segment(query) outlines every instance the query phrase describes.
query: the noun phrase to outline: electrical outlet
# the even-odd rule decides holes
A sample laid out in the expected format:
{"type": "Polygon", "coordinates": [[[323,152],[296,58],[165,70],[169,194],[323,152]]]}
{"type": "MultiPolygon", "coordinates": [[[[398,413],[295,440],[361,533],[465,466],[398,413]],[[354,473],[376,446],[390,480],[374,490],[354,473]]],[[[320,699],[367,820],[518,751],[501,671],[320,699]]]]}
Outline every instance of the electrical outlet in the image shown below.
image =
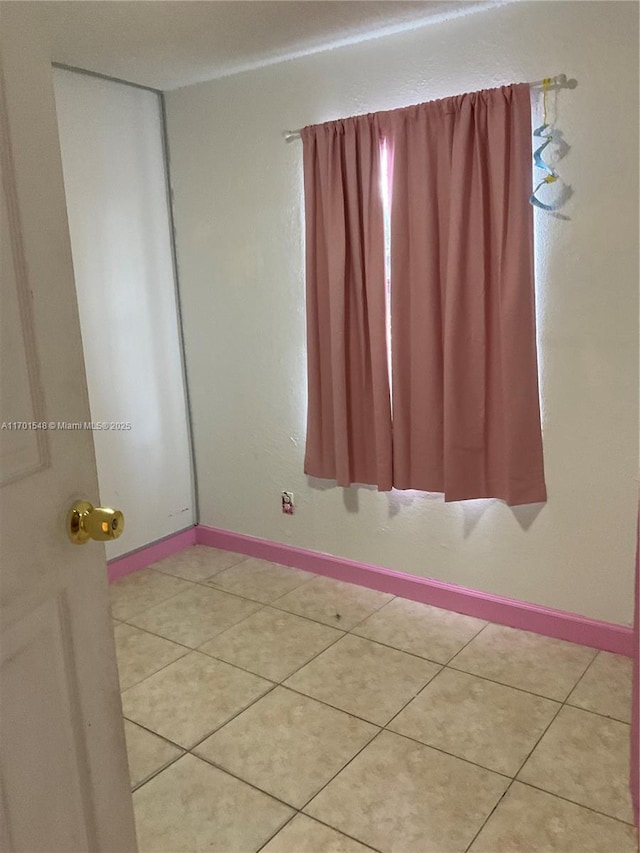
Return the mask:
{"type": "Polygon", "coordinates": [[[281,494],[282,509],[282,513],[290,515],[294,514],[294,496],[293,492],[283,490],[281,494]]]}

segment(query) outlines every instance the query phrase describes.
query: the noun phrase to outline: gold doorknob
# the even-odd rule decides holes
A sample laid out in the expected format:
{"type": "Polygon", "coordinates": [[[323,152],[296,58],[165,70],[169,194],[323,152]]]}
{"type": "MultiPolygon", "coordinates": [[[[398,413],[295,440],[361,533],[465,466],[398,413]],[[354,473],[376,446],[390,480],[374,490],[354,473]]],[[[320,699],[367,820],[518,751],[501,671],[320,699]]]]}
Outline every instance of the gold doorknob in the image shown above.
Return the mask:
{"type": "Polygon", "coordinates": [[[67,530],[70,540],[76,544],[84,544],[90,539],[101,541],[117,539],[124,531],[124,517],[121,511],[105,507],[95,507],[87,501],[77,501],[70,509],[67,519],[67,530]]]}

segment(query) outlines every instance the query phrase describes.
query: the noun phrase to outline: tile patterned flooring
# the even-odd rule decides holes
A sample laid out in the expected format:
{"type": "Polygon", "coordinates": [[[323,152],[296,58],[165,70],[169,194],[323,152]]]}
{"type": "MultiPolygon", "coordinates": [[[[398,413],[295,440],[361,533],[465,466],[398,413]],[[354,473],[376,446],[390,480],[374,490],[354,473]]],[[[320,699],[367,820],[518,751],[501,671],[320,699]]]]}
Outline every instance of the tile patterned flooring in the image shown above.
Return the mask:
{"type": "Polygon", "coordinates": [[[271,563],[195,545],[111,585],[111,594],[130,772],[140,853],[366,853],[636,853],[638,836],[632,822],[628,780],[631,662],[618,656],[524,632],[271,563]]]}

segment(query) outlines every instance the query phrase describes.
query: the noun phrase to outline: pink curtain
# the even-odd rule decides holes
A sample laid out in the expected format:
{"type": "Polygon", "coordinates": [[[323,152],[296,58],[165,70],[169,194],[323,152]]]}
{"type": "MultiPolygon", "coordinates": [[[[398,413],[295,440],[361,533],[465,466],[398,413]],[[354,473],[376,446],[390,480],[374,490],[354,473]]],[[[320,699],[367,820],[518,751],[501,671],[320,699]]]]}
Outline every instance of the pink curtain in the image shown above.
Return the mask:
{"type": "Polygon", "coordinates": [[[383,213],[380,186],[380,136],[374,117],[364,116],[305,128],[302,132],[305,190],[308,378],[308,416],[305,473],[318,477],[334,479],[343,487],[354,483],[377,484],[381,491],[392,488],[391,416],[387,362],[385,311],[385,275],[383,213]]]}
{"type": "Polygon", "coordinates": [[[528,201],[531,191],[531,115],[528,84],[519,84],[431,102],[379,115],[392,157],[391,258],[392,385],[394,487],[444,493],[446,501],[496,496],[511,505],[546,501],[538,394],[534,297],[532,208],[528,201]]]}
{"type": "Polygon", "coordinates": [[[302,132],[305,180],[309,404],[305,472],[346,486],[355,483],[444,493],[446,501],[496,496],[511,505],[546,501],[538,396],[533,265],[533,211],[528,201],[532,187],[529,85],[521,84],[305,128],[302,132]],[[391,413],[386,334],[384,232],[382,181],[391,177],[391,342],[393,427],[391,413]],[[388,175],[381,175],[381,144],[389,153],[388,175]]]}

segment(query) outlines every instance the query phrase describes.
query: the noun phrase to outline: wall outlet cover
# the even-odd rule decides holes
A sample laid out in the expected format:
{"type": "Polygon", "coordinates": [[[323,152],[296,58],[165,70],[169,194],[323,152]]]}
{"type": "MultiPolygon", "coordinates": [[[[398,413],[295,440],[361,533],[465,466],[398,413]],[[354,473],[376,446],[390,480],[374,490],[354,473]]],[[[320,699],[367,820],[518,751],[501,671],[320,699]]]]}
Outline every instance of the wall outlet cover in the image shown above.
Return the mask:
{"type": "Polygon", "coordinates": [[[294,496],[293,492],[283,490],[281,494],[282,509],[282,513],[290,515],[294,514],[294,496]]]}

